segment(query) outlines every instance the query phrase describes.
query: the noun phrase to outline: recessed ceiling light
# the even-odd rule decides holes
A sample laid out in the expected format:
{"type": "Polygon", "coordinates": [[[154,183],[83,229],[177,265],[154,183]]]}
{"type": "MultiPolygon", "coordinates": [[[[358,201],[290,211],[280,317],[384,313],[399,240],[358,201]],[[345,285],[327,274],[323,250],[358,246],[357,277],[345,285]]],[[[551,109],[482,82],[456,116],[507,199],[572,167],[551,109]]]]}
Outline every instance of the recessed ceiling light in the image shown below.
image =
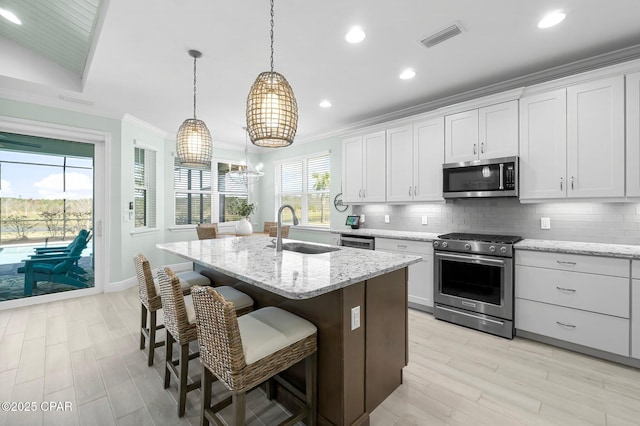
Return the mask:
{"type": "Polygon", "coordinates": [[[416,73],[413,69],[409,68],[407,69],[405,69],[399,76],[400,79],[406,80],[411,79],[415,77],[416,73]]]}
{"type": "Polygon", "coordinates": [[[5,9],[1,8],[0,9],[0,16],[1,16],[11,22],[18,25],[22,25],[22,23],[20,19],[13,13],[5,9]]]}
{"type": "Polygon", "coordinates": [[[354,44],[362,42],[365,39],[366,35],[362,29],[361,27],[352,27],[346,35],[345,38],[347,42],[354,44]]]}
{"type": "Polygon", "coordinates": [[[552,12],[551,12],[546,15],[540,20],[538,24],[538,28],[543,29],[549,28],[554,26],[562,22],[566,18],[566,14],[561,10],[557,10],[552,12]]]}
{"type": "Polygon", "coordinates": [[[324,100],[320,102],[319,106],[323,108],[328,108],[332,106],[331,102],[327,100],[324,100]]]}

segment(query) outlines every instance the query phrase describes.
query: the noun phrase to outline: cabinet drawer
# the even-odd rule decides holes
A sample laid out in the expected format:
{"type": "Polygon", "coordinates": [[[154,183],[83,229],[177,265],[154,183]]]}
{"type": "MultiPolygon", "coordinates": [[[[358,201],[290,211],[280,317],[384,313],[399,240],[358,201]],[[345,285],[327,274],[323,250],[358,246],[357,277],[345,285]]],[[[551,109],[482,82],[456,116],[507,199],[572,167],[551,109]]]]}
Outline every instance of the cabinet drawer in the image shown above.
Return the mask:
{"type": "Polygon", "coordinates": [[[380,238],[375,238],[375,247],[376,249],[399,252],[414,253],[426,255],[433,255],[433,248],[430,242],[415,241],[398,239],[380,238]]]}
{"type": "Polygon", "coordinates": [[[515,258],[517,265],[522,265],[561,270],[624,277],[629,277],[629,260],[625,259],[560,253],[543,252],[523,250],[517,250],[515,258]]]}
{"type": "Polygon", "coordinates": [[[554,270],[520,265],[516,265],[515,277],[515,297],[558,305],[627,318],[629,318],[629,279],[620,277],[554,270]]]}
{"type": "Polygon", "coordinates": [[[515,327],[518,329],[593,348],[629,357],[629,320],[621,318],[589,312],[532,301],[516,298],[515,302],[515,327]]]}

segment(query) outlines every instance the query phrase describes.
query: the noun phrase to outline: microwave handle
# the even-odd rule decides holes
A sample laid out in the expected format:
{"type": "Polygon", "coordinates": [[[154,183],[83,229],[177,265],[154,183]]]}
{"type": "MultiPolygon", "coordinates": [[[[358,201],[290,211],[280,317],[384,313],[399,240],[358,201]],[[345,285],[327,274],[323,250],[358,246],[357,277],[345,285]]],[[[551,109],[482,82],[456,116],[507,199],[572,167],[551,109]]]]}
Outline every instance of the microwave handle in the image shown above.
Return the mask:
{"type": "Polygon", "coordinates": [[[504,164],[502,163],[499,164],[499,170],[499,190],[503,190],[504,188],[504,164]]]}

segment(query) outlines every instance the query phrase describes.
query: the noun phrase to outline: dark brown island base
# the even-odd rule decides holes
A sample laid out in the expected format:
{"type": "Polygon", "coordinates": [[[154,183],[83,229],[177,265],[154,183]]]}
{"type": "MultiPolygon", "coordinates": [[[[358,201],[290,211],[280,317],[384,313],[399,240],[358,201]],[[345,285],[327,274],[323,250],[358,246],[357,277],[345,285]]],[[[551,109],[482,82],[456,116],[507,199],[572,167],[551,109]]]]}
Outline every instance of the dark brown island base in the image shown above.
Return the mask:
{"type": "MultiPolygon", "coordinates": [[[[308,299],[297,300],[289,299],[209,269],[197,266],[196,270],[209,277],[217,285],[227,285],[235,287],[251,296],[255,303],[254,307],[275,306],[285,309],[314,323],[318,329],[318,425],[368,425],[370,413],[402,383],[402,370],[408,361],[407,308],[407,267],[308,299]],[[351,330],[351,308],[360,306],[361,323],[359,328],[351,330]]],[[[284,375],[288,380],[304,390],[304,363],[300,363],[284,375]]],[[[296,403],[284,388],[277,387],[276,398],[286,407],[296,403]]]]}

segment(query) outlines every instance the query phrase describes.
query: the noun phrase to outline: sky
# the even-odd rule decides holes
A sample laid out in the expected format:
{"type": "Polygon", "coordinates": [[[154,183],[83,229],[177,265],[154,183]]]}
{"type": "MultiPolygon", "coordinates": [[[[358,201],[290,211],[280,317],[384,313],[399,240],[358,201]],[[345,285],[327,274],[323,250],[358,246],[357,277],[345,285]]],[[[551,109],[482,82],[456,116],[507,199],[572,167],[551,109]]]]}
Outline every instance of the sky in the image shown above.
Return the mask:
{"type": "Polygon", "coordinates": [[[67,158],[66,179],[66,189],[63,185],[63,163],[64,157],[47,155],[17,153],[9,151],[0,151],[0,196],[28,199],[74,199],[93,198],[93,174],[91,158],[67,158]],[[32,163],[37,163],[40,165],[28,164],[16,164],[11,162],[32,163]]]}

